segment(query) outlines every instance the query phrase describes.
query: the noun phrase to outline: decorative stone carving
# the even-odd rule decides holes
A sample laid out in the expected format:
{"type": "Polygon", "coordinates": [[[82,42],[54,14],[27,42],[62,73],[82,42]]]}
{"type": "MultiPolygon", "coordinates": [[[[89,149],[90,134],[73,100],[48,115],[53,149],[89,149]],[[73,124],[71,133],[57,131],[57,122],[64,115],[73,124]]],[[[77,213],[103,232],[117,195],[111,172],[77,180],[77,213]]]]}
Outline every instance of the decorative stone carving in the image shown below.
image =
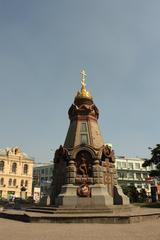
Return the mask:
{"type": "Polygon", "coordinates": [[[54,161],[54,163],[59,163],[60,161],[61,160],[66,161],[68,165],[69,157],[69,155],[68,150],[61,145],[60,144],[59,150],[58,148],[55,152],[54,161]]]}
{"type": "Polygon", "coordinates": [[[70,120],[71,119],[77,115],[91,115],[95,117],[96,117],[97,120],[99,117],[99,111],[95,104],[87,105],[89,104],[83,104],[79,106],[75,104],[72,104],[68,112],[69,116],[70,120]]]}
{"type": "Polygon", "coordinates": [[[104,145],[102,149],[102,161],[105,161],[107,157],[107,159],[110,161],[108,162],[115,163],[115,157],[114,150],[112,150],[112,148],[110,146],[106,145],[104,145]]]}
{"type": "Polygon", "coordinates": [[[7,153],[7,156],[12,155],[17,155],[21,156],[19,155],[23,156],[23,154],[19,148],[17,147],[11,147],[13,148],[8,149],[10,150],[6,149],[7,153]]]}
{"type": "Polygon", "coordinates": [[[77,154],[76,159],[77,173],[78,175],[87,176],[87,177],[92,175],[92,162],[93,162],[91,154],[87,151],[83,150],[85,151],[81,151],[77,154]]]}
{"type": "Polygon", "coordinates": [[[88,185],[84,182],[82,185],[77,188],[77,195],[80,197],[90,197],[91,195],[91,191],[88,185]]]}

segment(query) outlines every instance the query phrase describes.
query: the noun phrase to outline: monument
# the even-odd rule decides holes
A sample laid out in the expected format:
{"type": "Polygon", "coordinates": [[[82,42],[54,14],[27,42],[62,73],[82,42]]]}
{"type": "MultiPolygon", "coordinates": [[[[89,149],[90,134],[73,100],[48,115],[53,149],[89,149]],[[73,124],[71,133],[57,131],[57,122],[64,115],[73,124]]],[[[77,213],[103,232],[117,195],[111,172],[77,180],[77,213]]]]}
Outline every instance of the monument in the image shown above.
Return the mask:
{"type": "Polygon", "coordinates": [[[123,194],[122,190],[117,182],[117,175],[115,167],[115,156],[111,144],[105,144],[101,135],[98,123],[99,111],[94,103],[90,92],[86,90],[86,74],[84,70],[81,73],[81,89],[75,97],[74,102],[69,109],[68,113],[70,121],[68,132],[63,147],[62,145],[55,151],[54,162],[54,167],[52,189],[52,204],[58,207],[71,208],[104,208],[111,205],[122,205],[129,204],[129,200],[127,196],[123,194]]]}

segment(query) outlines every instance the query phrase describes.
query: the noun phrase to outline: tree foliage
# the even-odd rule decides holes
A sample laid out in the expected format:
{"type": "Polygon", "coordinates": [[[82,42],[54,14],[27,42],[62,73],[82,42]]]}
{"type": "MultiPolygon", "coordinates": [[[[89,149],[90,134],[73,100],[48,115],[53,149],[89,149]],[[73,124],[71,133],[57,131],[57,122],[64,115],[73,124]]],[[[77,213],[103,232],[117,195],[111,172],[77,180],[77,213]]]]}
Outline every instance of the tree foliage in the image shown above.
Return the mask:
{"type": "Polygon", "coordinates": [[[157,144],[155,148],[154,149],[150,148],[148,149],[151,149],[151,158],[146,160],[145,161],[142,165],[144,167],[150,166],[150,165],[154,164],[156,166],[156,170],[151,170],[150,175],[151,176],[160,176],[160,144],[157,144]]]}
{"type": "Polygon", "coordinates": [[[122,189],[125,195],[126,194],[129,198],[131,203],[138,202],[139,198],[139,192],[138,192],[136,187],[132,185],[130,186],[122,186],[122,189]]]}
{"type": "Polygon", "coordinates": [[[142,188],[141,188],[139,192],[136,187],[132,185],[129,186],[122,186],[123,193],[129,197],[131,203],[142,202],[146,202],[147,196],[146,190],[142,188]]]}
{"type": "Polygon", "coordinates": [[[146,202],[147,198],[147,194],[145,189],[143,188],[142,187],[139,193],[139,202],[146,202]]]}

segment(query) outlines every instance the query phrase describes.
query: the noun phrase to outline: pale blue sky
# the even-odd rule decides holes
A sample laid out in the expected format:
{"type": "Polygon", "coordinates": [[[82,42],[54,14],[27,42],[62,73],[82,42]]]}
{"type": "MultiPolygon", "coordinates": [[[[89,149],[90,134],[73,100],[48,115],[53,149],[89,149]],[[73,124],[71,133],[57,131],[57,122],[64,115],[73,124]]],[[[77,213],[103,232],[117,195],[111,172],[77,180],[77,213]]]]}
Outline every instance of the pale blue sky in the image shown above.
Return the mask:
{"type": "Polygon", "coordinates": [[[35,157],[36,161],[50,161],[54,155],[51,149],[55,149],[64,143],[69,124],[68,109],[72,103],[76,93],[80,88],[80,69],[85,68],[88,74],[87,89],[91,91],[95,102],[100,110],[100,117],[99,122],[102,134],[106,143],[111,142],[117,155],[148,157],[149,153],[148,147],[159,143],[160,102],[160,1],[140,0],[32,0],[0,0],[0,108],[1,112],[0,131],[0,148],[18,146],[25,152],[35,157]]]}

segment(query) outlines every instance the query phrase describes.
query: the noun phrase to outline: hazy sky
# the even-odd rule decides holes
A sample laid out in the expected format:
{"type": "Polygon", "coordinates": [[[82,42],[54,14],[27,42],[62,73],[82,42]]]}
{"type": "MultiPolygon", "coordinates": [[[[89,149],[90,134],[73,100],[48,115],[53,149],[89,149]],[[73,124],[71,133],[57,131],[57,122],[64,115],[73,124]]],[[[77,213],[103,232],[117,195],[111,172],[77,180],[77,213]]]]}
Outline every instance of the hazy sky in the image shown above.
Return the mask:
{"type": "Polygon", "coordinates": [[[37,0],[0,0],[0,104],[1,118],[0,125],[0,148],[19,146],[23,151],[32,156],[38,161],[50,161],[53,157],[53,151],[64,142],[69,125],[68,110],[74,99],[75,94],[80,88],[80,70],[85,68],[88,74],[87,89],[91,91],[94,101],[100,110],[100,117],[99,122],[101,131],[106,143],[112,143],[117,155],[148,157],[149,153],[148,147],[160,142],[160,132],[159,128],[160,122],[160,1],[140,0],[37,0]]]}

